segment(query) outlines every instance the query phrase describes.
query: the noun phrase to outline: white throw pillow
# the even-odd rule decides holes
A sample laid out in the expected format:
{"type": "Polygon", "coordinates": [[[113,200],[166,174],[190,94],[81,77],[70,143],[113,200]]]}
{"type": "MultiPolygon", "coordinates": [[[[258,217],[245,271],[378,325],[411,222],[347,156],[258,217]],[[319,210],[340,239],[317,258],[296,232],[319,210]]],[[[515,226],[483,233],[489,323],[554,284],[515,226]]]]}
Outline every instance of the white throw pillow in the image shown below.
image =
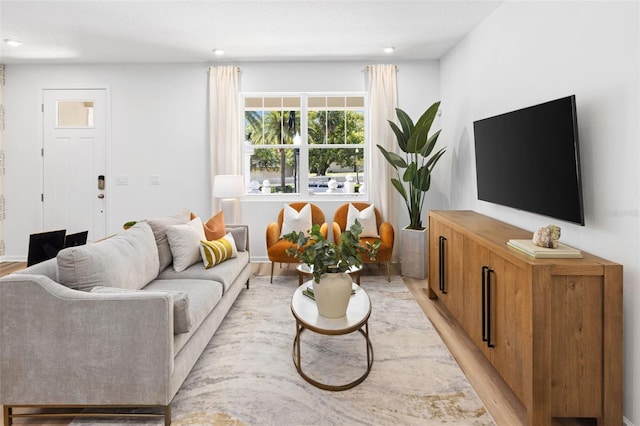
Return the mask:
{"type": "Polygon", "coordinates": [[[379,238],[376,221],[375,208],[373,204],[366,208],[360,211],[350,203],[348,209],[346,225],[346,231],[354,224],[357,218],[362,227],[362,232],[359,237],[368,237],[379,238]]]}
{"type": "Polygon", "coordinates": [[[307,235],[312,226],[312,216],[311,205],[307,203],[299,212],[287,204],[284,205],[284,211],[282,228],[281,233],[281,237],[292,232],[292,231],[301,232],[307,235]]]}
{"type": "Polygon", "coordinates": [[[184,225],[172,225],[167,228],[167,237],[173,258],[173,267],[176,272],[181,272],[200,260],[200,241],[206,239],[201,218],[197,217],[184,225]]]}

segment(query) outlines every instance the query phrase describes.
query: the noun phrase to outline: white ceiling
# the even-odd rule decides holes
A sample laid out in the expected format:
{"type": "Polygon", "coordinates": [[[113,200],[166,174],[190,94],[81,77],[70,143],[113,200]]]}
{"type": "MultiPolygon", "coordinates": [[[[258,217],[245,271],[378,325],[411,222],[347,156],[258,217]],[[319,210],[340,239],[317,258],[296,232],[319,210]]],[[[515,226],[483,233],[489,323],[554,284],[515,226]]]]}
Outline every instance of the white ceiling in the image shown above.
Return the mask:
{"type": "Polygon", "coordinates": [[[0,0],[0,40],[15,39],[24,43],[16,48],[0,42],[0,63],[121,63],[254,61],[387,60],[438,59],[493,11],[503,1],[463,0],[353,0],[349,1],[305,0],[234,0],[142,0],[132,1],[110,0],[39,1],[23,0],[0,0]],[[225,49],[225,55],[217,58],[212,52],[213,48],[225,49]],[[386,46],[396,46],[396,51],[390,55],[381,51],[386,46]]]}

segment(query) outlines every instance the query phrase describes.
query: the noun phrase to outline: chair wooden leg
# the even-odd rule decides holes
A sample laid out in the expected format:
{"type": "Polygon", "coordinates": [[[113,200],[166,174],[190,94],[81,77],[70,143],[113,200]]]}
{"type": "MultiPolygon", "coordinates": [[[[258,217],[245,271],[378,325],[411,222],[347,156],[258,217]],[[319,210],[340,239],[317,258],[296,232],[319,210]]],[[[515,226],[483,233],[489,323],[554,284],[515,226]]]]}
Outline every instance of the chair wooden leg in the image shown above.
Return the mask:
{"type": "Polygon", "coordinates": [[[391,262],[390,261],[386,263],[387,269],[388,282],[392,281],[390,279],[391,262]]]}
{"type": "Polygon", "coordinates": [[[273,281],[273,277],[274,267],[275,263],[273,262],[272,262],[271,267],[271,274],[270,283],[274,282],[273,281]]]}

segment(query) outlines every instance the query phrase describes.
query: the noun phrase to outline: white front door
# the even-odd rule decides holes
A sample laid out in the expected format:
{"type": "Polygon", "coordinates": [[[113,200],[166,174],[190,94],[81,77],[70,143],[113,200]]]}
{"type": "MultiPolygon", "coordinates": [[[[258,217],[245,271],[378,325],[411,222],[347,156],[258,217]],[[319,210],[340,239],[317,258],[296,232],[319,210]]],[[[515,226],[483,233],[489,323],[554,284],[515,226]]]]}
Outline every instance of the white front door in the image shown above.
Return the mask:
{"type": "Polygon", "coordinates": [[[88,231],[88,240],[93,241],[106,236],[106,116],[106,89],[54,89],[45,89],[43,95],[43,121],[44,125],[43,158],[43,207],[44,231],[59,229],[67,229],[67,234],[88,231]]]}

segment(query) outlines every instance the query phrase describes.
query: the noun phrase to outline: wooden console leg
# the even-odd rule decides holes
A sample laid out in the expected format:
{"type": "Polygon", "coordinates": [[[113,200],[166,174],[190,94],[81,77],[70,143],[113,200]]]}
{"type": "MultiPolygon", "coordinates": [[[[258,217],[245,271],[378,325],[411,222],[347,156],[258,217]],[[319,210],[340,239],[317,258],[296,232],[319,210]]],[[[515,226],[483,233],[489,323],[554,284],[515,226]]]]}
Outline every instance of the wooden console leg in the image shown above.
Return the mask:
{"type": "Polygon", "coordinates": [[[436,293],[429,287],[428,288],[428,297],[429,299],[434,300],[438,298],[436,293]]]}

